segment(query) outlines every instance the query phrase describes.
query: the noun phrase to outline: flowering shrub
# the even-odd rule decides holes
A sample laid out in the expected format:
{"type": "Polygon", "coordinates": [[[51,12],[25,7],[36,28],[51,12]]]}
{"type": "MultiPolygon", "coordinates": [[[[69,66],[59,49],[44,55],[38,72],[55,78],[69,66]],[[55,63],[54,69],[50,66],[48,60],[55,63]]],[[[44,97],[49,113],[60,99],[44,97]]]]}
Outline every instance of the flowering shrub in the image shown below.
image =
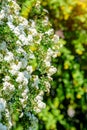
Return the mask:
{"type": "Polygon", "coordinates": [[[31,14],[34,18],[27,20],[23,17],[20,14],[20,8],[18,4],[12,0],[3,0],[0,4],[0,130],[8,130],[12,129],[21,130],[28,130],[26,129],[32,130],[36,129],[37,118],[35,117],[35,113],[36,113],[40,112],[42,108],[45,108],[45,103],[42,101],[44,92],[49,92],[50,86],[50,82],[52,81],[52,77],[51,76],[56,72],[56,68],[52,65],[52,59],[56,57],[58,55],[60,46],[58,42],[58,38],[54,33],[53,29],[52,29],[47,16],[47,11],[41,8],[38,2],[35,5],[34,10],[38,10],[43,12],[42,13],[41,18],[38,12],[35,15],[33,11],[31,14]],[[19,124],[20,121],[20,126],[19,124]]]}

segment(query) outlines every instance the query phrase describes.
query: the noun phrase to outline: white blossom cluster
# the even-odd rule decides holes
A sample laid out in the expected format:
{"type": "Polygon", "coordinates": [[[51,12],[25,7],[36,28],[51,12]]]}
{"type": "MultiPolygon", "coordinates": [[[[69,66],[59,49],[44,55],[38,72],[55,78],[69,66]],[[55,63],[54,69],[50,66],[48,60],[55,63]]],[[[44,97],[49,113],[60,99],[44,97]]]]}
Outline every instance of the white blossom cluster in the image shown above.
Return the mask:
{"type": "MultiPolygon", "coordinates": [[[[50,82],[52,79],[52,75],[56,72],[56,68],[51,64],[52,58],[56,57],[59,51],[58,38],[50,27],[48,29],[49,23],[49,21],[47,16],[43,17],[43,20],[41,24],[45,23],[43,27],[44,28],[48,30],[44,31],[40,31],[38,28],[39,24],[38,26],[37,19],[36,22],[33,18],[28,21],[20,15],[20,8],[17,3],[12,0],[3,0],[2,3],[0,10],[0,123],[0,130],[8,130],[12,129],[13,126],[16,126],[16,119],[17,118],[23,118],[26,114],[24,113],[29,113],[40,112],[42,108],[46,107],[44,102],[43,104],[43,95],[45,91],[49,91],[50,87],[50,82]],[[16,118],[15,119],[14,116],[15,115],[16,118]]],[[[28,115],[30,118],[29,114],[28,115]]]]}

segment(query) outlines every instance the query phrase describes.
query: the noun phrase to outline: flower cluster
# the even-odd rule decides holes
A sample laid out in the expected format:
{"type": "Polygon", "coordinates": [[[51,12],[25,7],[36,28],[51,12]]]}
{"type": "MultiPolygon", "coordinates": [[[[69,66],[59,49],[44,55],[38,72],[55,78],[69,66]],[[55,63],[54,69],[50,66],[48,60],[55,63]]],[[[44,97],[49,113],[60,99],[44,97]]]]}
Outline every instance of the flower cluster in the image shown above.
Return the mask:
{"type": "MultiPolygon", "coordinates": [[[[59,52],[60,45],[58,43],[58,38],[54,33],[53,28],[52,30],[47,16],[45,14],[42,19],[34,18],[27,20],[20,15],[20,8],[17,3],[12,0],[3,0],[0,7],[0,123],[0,128],[4,130],[8,130],[13,129],[18,126],[17,125],[17,121],[21,120],[22,123],[26,117],[28,124],[27,122],[28,126],[24,124],[24,129],[28,129],[29,126],[32,125],[31,120],[37,121],[33,114],[41,111],[41,109],[45,107],[45,105],[42,100],[43,100],[43,95],[45,91],[49,91],[50,87],[50,83],[52,79],[52,75],[56,72],[56,68],[51,64],[52,58],[56,57],[59,52]]],[[[38,4],[37,3],[35,8],[37,8],[38,4]]],[[[46,12],[45,10],[42,11],[46,12]]]]}

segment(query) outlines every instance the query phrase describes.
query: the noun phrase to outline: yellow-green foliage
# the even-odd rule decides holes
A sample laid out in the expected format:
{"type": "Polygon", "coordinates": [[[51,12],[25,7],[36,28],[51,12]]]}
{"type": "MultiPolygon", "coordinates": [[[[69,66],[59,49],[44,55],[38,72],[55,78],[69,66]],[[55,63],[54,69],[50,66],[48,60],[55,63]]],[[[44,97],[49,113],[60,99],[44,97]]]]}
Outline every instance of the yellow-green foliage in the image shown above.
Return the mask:
{"type": "Polygon", "coordinates": [[[30,12],[32,8],[36,3],[36,0],[26,0],[23,4],[22,6],[21,15],[26,18],[28,18],[30,12]]]}
{"type": "Polygon", "coordinates": [[[82,1],[78,0],[42,0],[42,5],[49,10],[49,15],[53,25],[55,29],[55,32],[60,35],[60,38],[63,37],[65,42],[66,43],[64,47],[62,47],[61,52],[57,60],[53,61],[56,67],[57,66],[58,70],[56,74],[55,76],[54,74],[54,79],[52,87],[50,94],[50,96],[45,97],[45,99],[47,103],[47,108],[43,110],[43,112],[39,114],[39,118],[42,125],[39,126],[39,129],[42,130],[46,129],[47,130],[87,130],[87,124],[86,126],[87,118],[87,1],[85,0],[82,1]]]}

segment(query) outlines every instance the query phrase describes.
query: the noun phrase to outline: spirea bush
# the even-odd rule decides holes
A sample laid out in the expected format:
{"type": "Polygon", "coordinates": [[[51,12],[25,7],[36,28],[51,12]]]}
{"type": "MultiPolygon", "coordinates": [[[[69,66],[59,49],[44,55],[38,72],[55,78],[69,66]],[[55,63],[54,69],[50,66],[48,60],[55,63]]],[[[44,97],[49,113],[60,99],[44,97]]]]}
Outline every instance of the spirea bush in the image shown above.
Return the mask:
{"type": "Polygon", "coordinates": [[[8,130],[12,129],[19,130],[32,130],[37,129],[36,127],[37,119],[35,116],[36,113],[40,112],[42,108],[45,108],[46,104],[42,101],[44,92],[49,92],[50,87],[51,85],[50,84],[52,80],[52,75],[56,72],[56,68],[52,65],[52,59],[56,57],[58,55],[60,46],[58,42],[58,38],[54,33],[53,29],[52,29],[47,16],[47,11],[44,9],[40,9],[40,5],[38,1],[35,5],[35,9],[43,12],[43,17],[41,18],[36,15],[38,14],[31,13],[33,17],[34,16],[31,20],[30,18],[29,21],[20,15],[20,8],[18,4],[12,0],[3,0],[0,4],[0,130],[8,130]]]}

